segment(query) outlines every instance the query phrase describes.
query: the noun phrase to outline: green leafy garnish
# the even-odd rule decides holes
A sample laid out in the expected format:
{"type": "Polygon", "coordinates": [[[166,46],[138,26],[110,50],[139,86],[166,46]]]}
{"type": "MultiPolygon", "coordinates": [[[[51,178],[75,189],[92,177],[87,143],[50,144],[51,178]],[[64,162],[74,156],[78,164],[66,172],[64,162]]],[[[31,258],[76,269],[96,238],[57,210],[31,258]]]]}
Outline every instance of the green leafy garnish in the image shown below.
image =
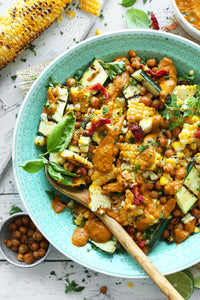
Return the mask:
{"type": "Polygon", "coordinates": [[[12,205],[11,210],[9,212],[10,215],[17,214],[15,213],[22,212],[22,210],[18,207],[14,205],[12,205]]]}
{"type": "Polygon", "coordinates": [[[192,84],[195,78],[195,75],[185,75],[182,77],[178,77],[178,82],[186,81],[190,84],[192,84]]]}
{"type": "Polygon", "coordinates": [[[69,144],[72,138],[73,133],[75,128],[75,123],[76,119],[73,112],[70,112],[70,113],[60,120],[53,129],[51,133],[48,138],[47,145],[47,153],[59,153],[66,148],[69,144]]]}
{"type": "Polygon", "coordinates": [[[126,68],[125,64],[125,60],[124,59],[121,61],[117,61],[109,63],[102,63],[100,64],[104,67],[103,68],[107,70],[107,73],[110,79],[114,79],[114,78],[117,74],[121,74],[126,68]]]}
{"type": "Polygon", "coordinates": [[[76,81],[78,82],[80,79],[83,73],[84,72],[80,69],[76,71],[73,76],[76,81]]]}
{"type": "Polygon", "coordinates": [[[21,167],[27,172],[32,174],[38,172],[40,170],[47,164],[48,160],[44,158],[39,159],[31,160],[25,162],[25,163],[20,164],[20,168],[21,167]]]}
{"type": "Polygon", "coordinates": [[[104,116],[108,111],[108,107],[106,106],[104,106],[102,111],[103,113],[104,116]]]}
{"type": "Polygon", "coordinates": [[[137,9],[133,8],[126,10],[126,15],[125,15],[127,27],[130,28],[149,28],[149,19],[147,15],[144,11],[137,9]]]}
{"type": "Polygon", "coordinates": [[[73,280],[72,279],[71,283],[67,277],[65,280],[66,281],[68,285],[65,286],[65,293],[72,292],[72,291],[75,292],[80,292],[86,288],[83,286],[78,286],[78,284],[73,280]]]}
{"type": "Polygon", "coordinates": [[[58,81],[52,76],[50,78],[49,76],[49,81],[46,87],[48,88],[52,87],[50,88],[53,88],[58,85],[58,81]]]}
{"type": "Polygon", "coordinates": [[[139,152],[142,153],[145,149],[149,148],[149,145],[142,145],[140,146],[139,147],[139,152]]]}
{"type": "Polygon", "coordinates": [[[51,177],[52,178],[59,183],[63,184],[67,186],[71,186],[73,183],[71,177],[63,175],[61,172],[57,172],[51,165],[47,165],[46,167],[48,172],[51,177]]]}
{"type": "Polygon", "coordinates": [[[129,7],[135,4],[136,0],[122,0],[122,3],[118,3],[124,7],[129,7]]]}

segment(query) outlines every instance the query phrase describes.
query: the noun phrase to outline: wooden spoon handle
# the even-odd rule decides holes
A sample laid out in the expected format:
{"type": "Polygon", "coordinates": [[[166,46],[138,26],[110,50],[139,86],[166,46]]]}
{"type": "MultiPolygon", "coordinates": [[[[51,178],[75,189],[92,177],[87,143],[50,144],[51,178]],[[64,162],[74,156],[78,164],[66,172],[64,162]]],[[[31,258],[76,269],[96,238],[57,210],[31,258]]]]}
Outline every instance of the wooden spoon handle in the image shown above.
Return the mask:
{"type": "Polygon", "coordinates": [[[106,215],[98,215],[98,216],[102,221],[109,229],[112,233],[117,239],[120,243],[135,260],[149,276],[156,284],[160,289],[168,298],[168,299],[175,300],[183,300],[182,296],[177,292],[177,291],[169,282],[160,272],[151,261],[138,246],[120,224],[110,217],[106,215]]]}

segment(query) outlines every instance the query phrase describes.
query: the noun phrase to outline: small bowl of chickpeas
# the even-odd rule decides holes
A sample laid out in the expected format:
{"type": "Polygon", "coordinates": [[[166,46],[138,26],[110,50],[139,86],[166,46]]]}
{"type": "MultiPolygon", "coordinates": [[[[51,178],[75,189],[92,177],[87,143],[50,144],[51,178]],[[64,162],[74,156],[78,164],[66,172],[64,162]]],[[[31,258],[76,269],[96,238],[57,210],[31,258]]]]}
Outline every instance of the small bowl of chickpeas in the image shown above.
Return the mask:
{"type": "Polygon", "coordinates": [[[36,227],[28,215],[28,214],[21,212],[15,214],[11,216],[5,221],[0,226],[0,249],[2,253],[6,260],[16,266],[23,267],[32,267],[37,265],[43,261],[47,256],[50,250],[50,244],[36,227]]]}

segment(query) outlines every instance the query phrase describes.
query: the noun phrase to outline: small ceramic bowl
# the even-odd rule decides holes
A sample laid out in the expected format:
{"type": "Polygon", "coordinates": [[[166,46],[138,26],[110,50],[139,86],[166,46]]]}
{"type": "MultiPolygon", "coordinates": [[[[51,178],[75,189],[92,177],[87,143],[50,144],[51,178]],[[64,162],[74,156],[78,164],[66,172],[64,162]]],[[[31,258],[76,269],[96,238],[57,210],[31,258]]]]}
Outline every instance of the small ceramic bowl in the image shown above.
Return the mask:
{"type": "Polygon", "coordinates": [[[184,30],[190,35],[194,38],[198,40],[200,40],[200,30],[197,29],[193,26],[185,19],[183,15],[180,11],[177,5],[176,6],[176,1],[174,0],[172,0],[173,5],[175,13],[176,18],[179,23],[184,30]]]}
{"type": "Polygon", "coordinates": [[[3,242],[4,238],[10,238],[11,234],[11,231],[9,227],[9,224],[18,217],[21,216],[27,216],[29,215],[23,212],[19,212],[21,213],[17,213],[9,217],[4,221],[0,223],[0,250],[5,259],[9,262],[16,266],[25,268],[32,267],[33,267],[39,264],[43,261],[44,261],[49,253],[51,245],[49,244],[48,248],[44,257],[34,260],[35,261],[31,264],[30,264],[23,262],[17,260],[17,252],[15,252],[11,249],[6,246],[3,242]]]}

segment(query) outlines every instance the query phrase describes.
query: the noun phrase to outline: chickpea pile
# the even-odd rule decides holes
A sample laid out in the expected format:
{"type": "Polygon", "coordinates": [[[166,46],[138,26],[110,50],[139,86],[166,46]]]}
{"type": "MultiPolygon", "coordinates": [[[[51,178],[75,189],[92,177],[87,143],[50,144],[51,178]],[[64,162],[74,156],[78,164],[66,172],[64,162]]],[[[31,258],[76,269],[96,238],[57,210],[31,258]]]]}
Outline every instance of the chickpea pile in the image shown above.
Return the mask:
{"type": "Polygon", "coordinates": [[[35,260],[44,257],[49,246],[49,243],[39,231],[29,217],[24,215],[16,218],[12,223],[10,223],[9,227],[11,231],[11,235],[10,239],[4,237],[3,243],[9,248],[18,253],[17,256],[17,260],[28,264],[32,264],[35,260]]]}

